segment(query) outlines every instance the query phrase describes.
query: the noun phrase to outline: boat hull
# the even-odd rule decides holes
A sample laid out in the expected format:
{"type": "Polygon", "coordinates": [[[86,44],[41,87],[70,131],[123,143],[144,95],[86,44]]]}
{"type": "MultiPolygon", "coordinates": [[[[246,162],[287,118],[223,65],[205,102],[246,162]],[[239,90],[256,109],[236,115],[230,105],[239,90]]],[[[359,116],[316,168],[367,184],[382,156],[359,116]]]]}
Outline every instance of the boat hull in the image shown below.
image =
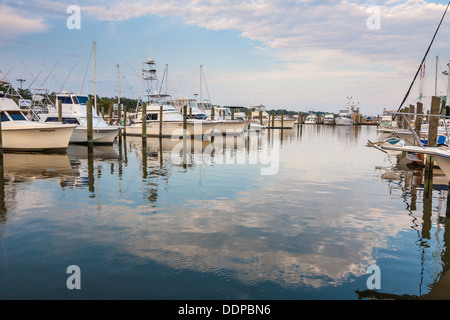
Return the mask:
{"type": "Polygon", "coordinates": [[[231,134],[239,134],[243,133],[248,126],[248,122],[246,121],[224,120],[226,121],[219,121],[214,128],[213,133],[214,134],[230,135],[231,134]]]}
{"type": "Polygon", "coordinates": [[[348,126],[352,126],[354,124],[352,119],[348,118],[341,118],[339,117],[335,119],[335,125],[348,126]]]}
{"type": "MultiPolygon", "coordinates": [[[[162,134],[160,135],[160,122],[155,121],[153,122],[146,122],[146,136],[161,136],[164,137],[183,136],[183,121],[163,121],[162,128],[162,134]]],[[[188,135],[193,136],[212,134],[213,130],[217,123],[213,121],[204,121],[200,122],[194,121],[188,121],[186,125],[188,135]]],[[[142,136],[142,126],[141,122],[136,124],[132,124],[126,128],[126,135],[133,136],[142,136]]]]}
{"type": "Polygon", "coordinates": [[[267,128],[280,129],[280,128],[287,129],[292,129],[296,121],[295,119],[283,119],[283,121],[280,120],[282,119],[274,119],[273,124],[272,126],[272,121],[267,120],[265,123],[267,128]]]}
{"type": "Polygon", "coordinates": [[[13,151],[28,151],[35,152],[40,151],[63,152],[67,149],[70,138],[74,130],[75,126],[71,125],[33,125],[6,127],[2,123],[2,145],[4,150],[13,151]]]}
{"type": "MultiPolygon", "coordinates": [[[[93,127],[93,142],[96,144],[112,144],[114,141],[120,129],[117,127],[93,127]]],[[[70,139],[70,143],[87,143],[87,128],[83,126],[79,126],[75,128],[75,129],[70,139]]]]}

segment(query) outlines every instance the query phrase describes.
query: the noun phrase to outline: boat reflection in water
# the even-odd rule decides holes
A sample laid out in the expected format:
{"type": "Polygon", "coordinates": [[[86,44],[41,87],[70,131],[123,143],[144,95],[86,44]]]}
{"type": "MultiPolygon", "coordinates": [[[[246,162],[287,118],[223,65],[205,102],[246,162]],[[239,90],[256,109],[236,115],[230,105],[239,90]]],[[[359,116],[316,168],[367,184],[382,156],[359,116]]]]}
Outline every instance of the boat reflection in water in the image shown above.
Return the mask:
{"type": "Polygon", "coordinates": [[[363,144],[378,133],[374,127],[316,125],[284,130],[269,129],[239,136],[190,139],[120,137],[111,149],[93,149],[91,157],[87,147],[68,148],[69,171],[51,178],[21,183],[6,182],[3,198],[10,199],[10,189],[21,193],[4,211],[0,232],[2,262],[0,266],[0,298],[73,298],[74,292],[66,289],[65,269],[75,263],[83,270],[83,289],[76,293],[80,298],[177,299],[359,299],[407,296],[411,299],[430,297],[445,280],[448,261],[446,249],[448,241],[446,211],[448,182],[436,169],[432,192],[426,191],[424,176],[420,168],[415,168],[399,154],[375,153],[363,144]],[[380,266],[382,288],[376,291],[365,290],[368,265],[380,266]],[[21,280],[38,268],[43,271],[28,281],[21,280]],[[70,182],[60,187],[62,177],[70,182]]]}
{"type": "Polygon", "coordinates": [[[411,283],[417,283],[417,290],[418,294],[400,293],[396,290],[392,292],[383,290],[383,286],[378,290],[356,290],[358,299],[403,300],[413,300],[418,299],[425,300],[450,299],[450,252],[448,248],[450,244],[450,211],[449,180],[441,169],[434,168],[432,178],[425,177],[424,169],[408,159],[407,154],[393,151],[388,155],[392,160],[392,166],[387,168],[378,167],[380,178],[386,182],[390,194],[401,194],[405,204],[405,208],[409,213],[411,228],[417,231],[415,240],[421,263],[421,269],[416,279],[411,279],[411,283]]]}

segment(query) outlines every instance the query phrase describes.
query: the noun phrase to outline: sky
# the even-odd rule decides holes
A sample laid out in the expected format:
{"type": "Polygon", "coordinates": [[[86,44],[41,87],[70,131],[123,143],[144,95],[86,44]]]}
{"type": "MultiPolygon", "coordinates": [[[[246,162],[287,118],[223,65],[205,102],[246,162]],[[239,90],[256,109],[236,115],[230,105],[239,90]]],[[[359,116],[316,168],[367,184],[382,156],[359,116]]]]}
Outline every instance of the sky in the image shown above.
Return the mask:
{"type": "MultiPolygon", "coordinates": [[[[213,104],[249,107],[262,104],[268,109],[283,109],[306,112],[312,111],[337,112],[351,101],[359,104],[361,113],[368,115],[382,114],[383,109],[396,110],[400,105],[424,56],[447,5],[447,1],[397,0],[380,1],[298,0],[207,0],[103,1],[0,0],[0,79],[5,78],[18,88],[38,89],[42,87],[55,92],[63,90],[91,94],[95,93],[94,78],[97,94],[102,97],[116,97],[120,83],[120,97],[137,98],[143,93],[140,79],[142,62],[150,58],[155,60],[159,79],[155,87],[168,92],[174,98],[195,97],[210,100],[213,104]],[[200,65],[203,71],[203,80],[200,86],[200,65]],[[92,50],[95,40],[95,65],[92,50]]],[[[447,95],[448,78],[444,73],[450,60],[450,15],[448,11],[426,60],[424,76],[418,78],[405,104],[416,104],[421,93],[425,108],[430,107],[432,94],[447,95]]]]}

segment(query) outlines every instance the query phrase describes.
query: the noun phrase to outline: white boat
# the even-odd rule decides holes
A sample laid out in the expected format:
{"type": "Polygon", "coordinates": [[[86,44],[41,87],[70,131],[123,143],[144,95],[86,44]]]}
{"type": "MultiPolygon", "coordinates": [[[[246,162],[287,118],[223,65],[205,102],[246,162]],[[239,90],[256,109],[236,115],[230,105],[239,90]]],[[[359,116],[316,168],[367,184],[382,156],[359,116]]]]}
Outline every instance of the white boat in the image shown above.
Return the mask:
{"type": "Polygon", "coordinates": [[[335,115],[333,114],[326,114],[324,118],[324,124],[327,125],[334,125],[335,123],[335,115]]]}
{"type": "MultiPolygon", "coordinates": [[[[33,152],[37,151],[64,152],[68,146],[70,138],[75,128],[75,125],[57,123],[53,124],[45,124],[29,120],[26,116],[24,110],[21,110],[14,100],[7,96],[7,94],[1,93],[0,98],[2,143],[3,150],[20,151],[29,151],[33,152]]],[[[7,81],[0,81],[0,85],[11,85],[7,81]]]]}
{"type": "Polygon", "coordinates": [[[214,121],[215,123],[213,134],[240,134],[244,132],[248,126],[248,122],[240,119],[230,119],[232,118],[230,109],[222,107],[215,108],[214,117],[211,117],[212,106],[206,102],[201,103],[201,107],[197,104],[197,100],[185,98],[186,99],[175,99],[170,102],[175,106],[181,113],[185,105],[187,109],[188,119],[207,120],[214,121]]]}
{"type": "Polygon", "coordinates": [[[338,115],[335,119],[335,125],[352,126],[354,123],[352,116],[355,114],[359,114],[359,108],[355,104],[351,102],[351,98],[348,98],[349,102],[346,108],[340,110],[338,115]]]}
{"type": "Polygon", "coordinates": [[[317,115],[312,113],[308,115],[304,123],[307,124],[317,124],[317,115]]]}
{"type": "MultiPolygon", "coordinates": [[[[65,92],[61,94],[56,94],[56,106],[57,106],[59,101],[61,101],[62,107],[62,122],[65,123],[75,124],[76,126],[70,140],[71,143],[87,143],[87,120],[86,105],[89,98],[87,95],[75,94],[65,92]]],[[[117,136],[120,129],[120,126],[111,126],[100,116],[96,114],[94,106],[92,106],[93,139],[94,144],[112,144],[117,136]]],[[[39,116],[41,122],[46,123],[53,123],[58,122],[58,112],[57,107],[50,106],[47,113],[40,113],[39,116]]]]}
{"type": "MultiPolygon", "coordinates": [[[[138,100],[138,105],[135,113],[130,114],[130,123],[126,130],[126,135],[142,135],[142,131],[144,120],[146,124],[146,132],[147,136],[161,136],[166,137],[183,136],[184,121],[182,113],[173,106],[170,101],[170,94],[164,93],[154,92],[153,82],[157,80],[155,63],[153,59],[149,59],[143,63],[142,74],[142,83],[146,82],[151,87],[147,91],[155,93],[141,94],[138,100]],[[144,102],[146,106],[146,114],[142,118],[142,112],[144,102]],[[162,108],[162,118],[159,116],[162,108]]],[[[216,125],[215,121],[200,119],[186,119],[186,123],[187,135],[194,136],[199,136],[211,134],[216,125]]]]}
{"type": "Polygon", "coordinates": [[[431,147],[411,146],[395,144],[394,145],[388,144],[386,145],[380,145],[381,149],[388,150],[407,152],[415,154],[426,154],[431,155],[436,162],[449,180],[450,178],[450,149],[447,147],[431,147]]]}
{"type": "Polygon", "coordinates": [[[261,124],[260,115],[262,118],[262,125],[267,128],[278,129],[292,129],[296,122],[295,118],[288,117],[284,115],[282,120],[281,117],[276,117],[273,119],[269,117],[269,113],[265,110],[265,106],[260,105],[258,106],[253,106],[252,116],[252,120],[256,122],[257,124],[261,124]]]}
{"type": "Polygon", "coordinates": [[[378,131],[381,132],[389,133],[394,131],[394,130],[398,128],[397,126],[397,122],[395,118],[392,114],[387,114],[389,113],[384,112],[382,117],[378,122],[378,131]]]}

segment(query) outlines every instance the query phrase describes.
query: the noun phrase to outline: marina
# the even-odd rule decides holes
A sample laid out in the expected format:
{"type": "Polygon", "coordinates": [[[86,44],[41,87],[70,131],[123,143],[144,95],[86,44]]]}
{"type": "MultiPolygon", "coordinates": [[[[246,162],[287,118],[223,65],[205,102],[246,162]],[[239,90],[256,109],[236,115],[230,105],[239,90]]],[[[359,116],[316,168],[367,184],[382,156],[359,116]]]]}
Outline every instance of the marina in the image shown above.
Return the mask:
{"type": "Polygon", "coordinates": [[[450,46],[447,40],[449,3],[425,1],[379,1],[375,5],[345,1],[319,3],[259,1],[239,2],[178,1],[126,3],[122,1],[67,4],[32,0],[26,3],[8,1],[0,5],[0,21],[6,21],[0,43],[0,300],[146,300],[155,314],[171,317],[249,316],[282,319],[300,311],[299,301],[350,300],[361,306],[361,300],[450,300],[450,46]]]}

